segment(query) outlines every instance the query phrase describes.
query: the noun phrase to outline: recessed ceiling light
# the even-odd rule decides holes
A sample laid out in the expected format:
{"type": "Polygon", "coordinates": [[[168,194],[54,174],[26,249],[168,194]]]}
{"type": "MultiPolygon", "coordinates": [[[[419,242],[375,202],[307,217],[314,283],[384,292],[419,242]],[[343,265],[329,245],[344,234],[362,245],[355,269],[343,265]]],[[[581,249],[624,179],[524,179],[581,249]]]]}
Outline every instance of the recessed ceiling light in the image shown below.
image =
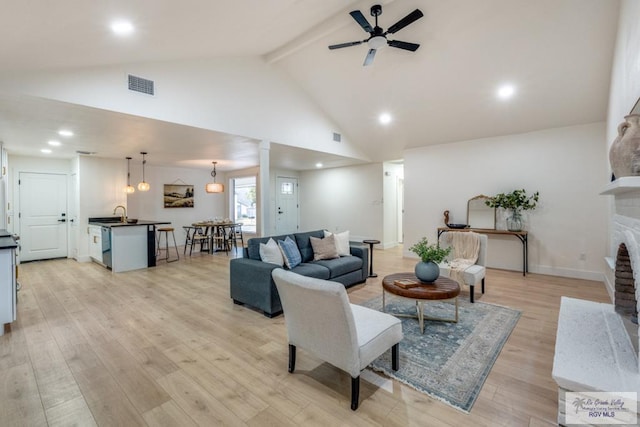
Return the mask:
{"type": "Polygon", "coordinates": [[[52,140],[48,141],[48,144],[52,146],[59,146],[62,144],[59,141],[55,140],[52,140]]]}
{"type": "Polygon", "coordinates": [[[322,168],[323,166],[323,164],[319,162],[315,164],[316,168],[322,168]]]}
{"type": "Polygon", "coordinates": [[[134,28],[131,22],[123,20],[119,20],[121,21],[116,21],[111,24],[111,28],[113,32],[117,35],[118,35],[122,36],[131,34],[134,30],[134,28]]]}
{"type": "Polygon", "coordinates": [[[500,87],[497,92],[497,96],[502,99],[508,99],[512,97],[515,93],[515,88],[512,84],[507,84],[500,87]]]}
{"type": "Polygon", "coordinates": [[[44,148],[40,150],[43,154],[44,153],[48,154],[52,152],[52,150],[50,149],[44,148]]]}
{"type": "Polygon", "coordinates": [[[58,134],[62,136],[69,137],[73,136],[74,134],[72,131],[64,129],[60,129],[62,130],[59,130],[58,134]]]}
{"type": "Polygon", "coordinates": [[[384,125],[386,125],[390,123],[392,119],[391,115],[388,113],[381,113],[379,117],[379,122],[384,125]]]}

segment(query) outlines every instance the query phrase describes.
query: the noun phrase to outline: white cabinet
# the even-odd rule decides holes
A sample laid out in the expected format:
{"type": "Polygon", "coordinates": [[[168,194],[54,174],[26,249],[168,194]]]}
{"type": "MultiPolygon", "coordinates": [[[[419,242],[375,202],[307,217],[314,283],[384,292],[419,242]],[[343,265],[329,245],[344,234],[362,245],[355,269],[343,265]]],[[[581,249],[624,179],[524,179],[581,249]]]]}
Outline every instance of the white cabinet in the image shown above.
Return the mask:
{"type": "MultiPolygon", "coordinates": [[[[4,325],[15,321],[17,312],[16,307],[16,266],[15,247],[0,248],[0,335],[4,335],[4,325]]],[[[11,238],[12,246],[15,242],[11,238]]],[[[6,236],[1,239],[8,239],[6,236]]]]}
{"type": "Polygon", "coordinates": [[[99,263],[103,265],[102,246],[102,226],[89,225],[89,253],[90,257],[99,263]]]}

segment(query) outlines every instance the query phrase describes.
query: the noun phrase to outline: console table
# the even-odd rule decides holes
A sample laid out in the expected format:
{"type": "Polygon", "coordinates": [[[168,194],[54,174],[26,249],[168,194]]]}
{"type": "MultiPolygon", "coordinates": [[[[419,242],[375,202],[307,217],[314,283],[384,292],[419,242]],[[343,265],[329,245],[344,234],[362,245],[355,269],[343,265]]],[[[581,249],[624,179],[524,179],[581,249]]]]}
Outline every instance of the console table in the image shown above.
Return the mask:
{"type": "Polygon", "coordinates": [[[463,232],[467,232],[471,231],[488,235],[508,235],[517,237],[522,242],[523,272],[524,277],[528,271],[528,231],[514,231],[490,229],[479,229],[473,228],[455,229],[447,227],[438,227],[438,240],[443,233],[451,231],[456,232],[458,231],[463,232]]]}

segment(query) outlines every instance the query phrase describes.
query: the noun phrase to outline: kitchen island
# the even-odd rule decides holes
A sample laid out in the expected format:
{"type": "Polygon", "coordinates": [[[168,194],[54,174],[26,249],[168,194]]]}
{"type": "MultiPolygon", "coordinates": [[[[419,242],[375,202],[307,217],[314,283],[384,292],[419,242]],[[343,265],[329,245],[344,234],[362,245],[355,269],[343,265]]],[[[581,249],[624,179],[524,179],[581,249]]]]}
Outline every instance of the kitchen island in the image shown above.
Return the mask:
{"type": "Polygon", "coordinates": [[[18,246],[14,236],[3,229],[0,232],[0,336],[10,329],[10,324],[16,320],[17,313],[16,306],[17,301],[16,258],[16,250],[18,246]]]}
{"type": "Polygon", "coordinates": [[[156,225],[171,224],[166,221],[143,220],[123,222],[121,217],[95,217],[89,219],[89,229],[90,241],[89,250],[91,258],[114,272],[122,272],[156,266],[156,225]]]}

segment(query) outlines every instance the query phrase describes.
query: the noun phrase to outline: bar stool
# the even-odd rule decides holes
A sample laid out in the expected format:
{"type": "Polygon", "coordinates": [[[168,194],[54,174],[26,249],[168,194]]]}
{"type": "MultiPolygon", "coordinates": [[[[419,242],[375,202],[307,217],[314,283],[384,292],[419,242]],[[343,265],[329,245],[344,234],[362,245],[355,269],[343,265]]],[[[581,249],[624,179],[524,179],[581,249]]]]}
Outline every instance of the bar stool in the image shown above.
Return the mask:
{"type": "Polygon", "coordinates": [[[157,229],[157,237],[156,260],[165,260],[168,262],[173,262],[179,260],[179,255],[173,227],[162,227],[157,229]],[[169,248],[168,233],[171,232],[173,238],[174,246],[176,253],[176,259],[169,259],[169,248]],[[161,239],[164,234],[165,242],[164,249],[161,249],[161,239]],[[166,255],[164,258],[158,258],[161,250],[164,250],[166,255]]]}

